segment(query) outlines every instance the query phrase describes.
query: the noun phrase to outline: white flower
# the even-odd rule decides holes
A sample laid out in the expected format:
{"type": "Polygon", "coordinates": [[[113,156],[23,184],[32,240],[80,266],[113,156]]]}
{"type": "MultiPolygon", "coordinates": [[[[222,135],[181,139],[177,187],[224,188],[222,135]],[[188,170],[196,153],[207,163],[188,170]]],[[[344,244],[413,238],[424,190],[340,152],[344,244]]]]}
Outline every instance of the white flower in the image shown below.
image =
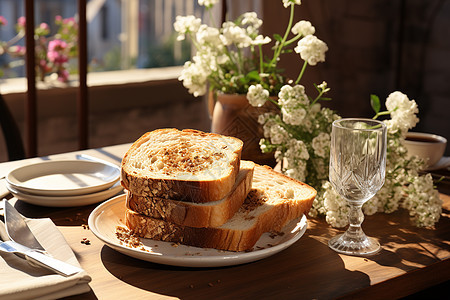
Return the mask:
{"type": "Polygon", "coordinates": [[[298,22],[292,27],[291,32],[295,35],[303,35],[301,36],[313,35],[315,32],[315,27],[308,21],[302,20],[298,22]]]}
{"type": "Polygon", "coordinates": [[[220,38],[220,33],[218,29],[213,27],[210,27],[204,24],[202,24],[199,28],[196,34],[196,38],[199,44],[203,44],[201,45],[207,44],[212,47],[219,47],[219,48],[223,46],[222,42],[220,38]]]}
{"type": "Polygon", "coordinates": [[[258,116],[258,123],[263,125],[264,124],[270,120],[273,115],[272,113],[265,113],[258,116]]]}
{"type": "Polygon", "coordinates": [[[304,182],[306,178],[306,174],[307,172],[306,167],[306,163],[302,161],[301,161],[293,168],[289,168],[285,170],[285,174],[290,177],[298,180],[304,182]]]}
{"type": "Polygon", "coordinates": [[[219,0],[198,0],[198,4],[201,6],[203,6],[208,7],[208,8],[213,6],[219,2],[219,0]]]}
{"type": "Polygon", "coordinates": [[[224,44],[227,45],[235,44],[238,48],[244,48],[250,46],[252,42],[252,40],[245,29],[240,27],[234,23],[232,22],[225,22],[222,27],[222,33],[221,37],[224,44]]]}
{"type": "Polygon", "coordinates": [[[270,37],[265,37],[261,35],[259,35],[251,42],[253,46],[254,45],[261,45],[270,43],[271,41],[270,37]]]}
{"type": "Polygon", "coordinates": [[[285,8],[290,7],[288,6],[293,5],[298,4],[296,5],[301,5],[301,0],[283,0],[283,4],[285,8]]]}
{"type": "Polygon", "coordinates": [[[306,145],[303,141],[295,139],[290,139],[288,143],[287,144],[288,149],[285,154],[285,156],[288,160],[291,159],[296,159],[307,160],[310,158],[306,145]]]}
{"type": "Polygon", "coordinates": [[[324,158],[328,156],[329,155],[330,147],[330,141],[331,139],[329,134],[324,132],[321,132],[318,136],[314,137],[312,141],[312,148],[314,149],[314,153],[318,156],[324,158]]]}
{"type": "Polygon", "coordinates": [[[284,85],[280,90],[280,91],[278,95],[279,99],[278,101],[281,106],[286,107],[292,108],[298,106],[299,104],[303,105],[307,105],[309,104],[309,100],[305,92],[305,88],[301,85],[296,85],[293,87],[289,85],[284,85]]]}
{"type": "Polygon", "coordinates": [[[177,40],[184,40],[187,33],[196,33],[197,31],[200,27],[201,23],[201,19],[191,15],[188,16],[177,16],[174,25],[173,24],[175,31],[179,33],[178,34],[177,40]]]}
{"type": "Polygon", "coordinates": [[[325,90],[329,91],[330,90],[327,86],[327,82],[325,81],[324,81],[319,85],[317,86],[320,90],[325,91],[325,90]]]}
{"type": "Polygon", "coordinates": [[[254,12],[247,12],[242,15],[242,20],[241,24],[248,27],[246,28],[248,35],[254,35],[258,33],[258,29],[262,26],[263,22],[262,20],[258,18],[256,13],[254,12]]]}
{"type": "Polygon", "coordinates": [[[270,140],[272,144],[281,144],[289,140],[289,135],[283,127],[277,124],[274,124],[274,125],[270,127],[269,132],[270,140]]]}
{"type": "Polygon", "coordinates": [[[331,226],[340,228],[346,226],[348,223],[348,217],[349,209],[347,205],[346,200],[341,197],[331,186],[328,182],[324,185],[325,191],[324,196],[324,201],[323,203],[326,210],[326,220],[331,226]]]}
{"type": "Polygon", "coordinates": [[[263,125],[264,135],[264,137],[269,138],[270,138],[271,131],[273,126],[274,126],[277,124],[277,120],[279,120],[279,116],[276,115],[274,116],[269,113],[265,113],[264,115],[260,115],[258,118],[258,122],[263,125]]]}
{"type": "Polygon", "coordinates": [[[203,47],[199,49],[197,53],[192,59],[193,62],[198,65],[201,66],[201,71],[207,73],[208,76],[212,71],[216,71],[218,68],[218,59],[223,56],[219,53],[215,51],[219,48],[207,47],[203,47]]]}
{"type": "Polygon", "coordinates": [[[406,95],[398,91],[397,91],[390,94],[386,100],[386,107],[389,112],[390,110],[391,120],[386,121],[386,124],[394,130],[397,129],[404,133],[415,126],[419,120],[416,116],[418,112],[418,108],[416,102],[413,100],[409,100],[406,95]]]}
{"type": "Polygon", "coordinates": [[[312,158],[312,165],[314,166],[314,170],[313,171],[316,175],[317,179],[323,180],[327,180],[329,177],[329,171],[328,167],[329,163],[327,159],[321,158],[312,158]]]}
{"type": "Polygon", "coordinates": [[[281,112],[282,112],[283,120],[286,123],[292,125],[300,125],[303,121],[306,115],[307,114],[305,109],[301,107],[296,108],[292,108],[282,107],[281,112]]]}
{"type": "Polygon", "coordinates": [[[195,63],[189,61],[184,64],[184,67],[179,78],[179,80],[183,81],[183,85],[196,97],[206,94],[206,84],[208,75],[208,71],[203,68],[201,64],[195,63]]]}
{"type": "Polygon", "coordinates": [[[301,58],[305,61],[307,61],[309,65],[315,65],[319,62],[325,62],[325,53],[328,49],[327,44],[322,41],[313,35],[309,35],[299,40],[297,47],[293,48],[295,52],[300,54],[301,58]]]}
{"type": "Polygon", "coordinates": [[[295,125],[300,125],[303,121],[307,113],[305,108],[309,104],[309,100],[302,85],[294,85],[296,86],[285,85],[280,89],[278,102],[280,105],[283,118],[283,121],[288,124],[295,125]]]}
{"type": "Polygon", "coordinates": [[[407,191],[408,195],[402,206],[410,211],[410,215],[418,227],[429,227],[435,224],[439,220],[442,209],[442,201],[439,197],[439,194],[437,190],[433,188],[433,181],[430,173],[428,175],[415,177],[408,187],[407,191]]]}
{"type": "Polygon", "coordinates": [[[321,104],[320,103],[316,103],[312,105],[310,109],[310,112],[313,114],[318,114],[316,113],[320,112],[321,108],[321,104]]]}
{"type": "Polygon", "coordinates": [[[250,104],[253,106],[259,107],[263,105],[266,101],[266,100],[269,96],[269,91],[265,90],[261,84],[256,84],[258,85],[251,85],[248,90],[247,94],[247,98],[250,104]]]}

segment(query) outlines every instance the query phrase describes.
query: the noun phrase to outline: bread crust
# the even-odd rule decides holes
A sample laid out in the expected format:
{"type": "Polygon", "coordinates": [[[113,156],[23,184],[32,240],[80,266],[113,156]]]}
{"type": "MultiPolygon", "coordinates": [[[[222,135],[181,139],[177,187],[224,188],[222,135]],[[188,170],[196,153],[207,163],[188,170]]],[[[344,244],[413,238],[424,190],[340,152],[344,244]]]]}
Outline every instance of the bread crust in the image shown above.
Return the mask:
{"type": "Polygon", "coordinates": [[[228,221],[240,208],[251,188],[255,163],[248,161],[241,161],[241,168],[234,186],[230,192],[222,200],[200,204],[163,198],[134,195],[128,191],[126,198],[126,205],[129,209],[141,214],[149,216],[153,218],[165,220],[180,225],[195,227],[217,227],[228,221]]]}
{"type": "Polygon", "coordinates": [[[157,240],[180,243],[187,245],[206,248],[213,248],[230,251],[246,251],[251,249],[264,232],[280,231],[286,223],[308,213],[317,194],[316,190],[301,182],[276,172],[269,167],[256,165],[255,167],[252,188],[239,210],[229,221],[218,227],[196,228],[188,226],[184,226],[146,216],[127,209],[125,217],[126,224],[137,236],[157,240]]]}
{"type": "Polygon", "coordinates": [[[126,224],[129,228],[133,228],[133,233],[141,237],[162,241],[179,243],[192,246],[204,248],[212,248],[230,251],[243,251],[251,249],[260,237],[257,226],[245,231],[241,231],[207,227],[199,228],[186,226],[182,226],[172,223],[142,215],[127,209],[125,217],[126,224]]]}
{"type": "Polygon", "coordinates": [[[167,129],[160,129],[146,133],[134,142],[122,159],[121,170],[121,185],[135,195],[156,197],[198,203],[205,203],[219,200],[226,196],[233,186],[239,170],[243,142],[236,138],[223,136],[218,134],[208,133],[190,129],[181,130],[171,128],[167,129]],[[166,135],[175,135],[192,139],[197,138],[203,140],[213,145],[215,140],[226,142],[230,145],[233,145],[233,149],[229,149],[227,159],[228,169],[228,173],[223,176],[211,179],[197,178],[190,180],[185,180],[174,178],[161,178],[154,174],[137,174],[129,165],[130,159],[142,144],[149,141],[155,137],[160,137],[166,135]]]}

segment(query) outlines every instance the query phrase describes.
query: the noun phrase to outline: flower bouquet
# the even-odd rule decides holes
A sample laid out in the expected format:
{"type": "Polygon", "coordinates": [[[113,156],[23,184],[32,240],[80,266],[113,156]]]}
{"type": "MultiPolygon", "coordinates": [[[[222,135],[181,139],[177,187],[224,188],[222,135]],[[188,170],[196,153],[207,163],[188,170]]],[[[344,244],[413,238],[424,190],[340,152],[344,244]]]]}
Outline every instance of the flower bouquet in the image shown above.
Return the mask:
{"type": "MultiPolygon", "coordinates": [[[[283,0],[284,7],[290,7],[290,18],[284,35],[275,35],[273,45],[269,45],[273,40],[269,37],[258,34],[263,22],[255,12],[248,12],[243,14],[234,21],[226,21],[219,28],[202,23],[201,19],[192,16],[177,16],[173,27],[178,34],[177,40],[183,40],[188,36],[196,50],[196,52],[191,61],[186,62],[179,78],[187,89],[195,96],[205,95],[209,86],[211,90],[228,94],[246,94],[251,85],[259,84],[273,96],[277,95],[281,88],[288,80],[277,67],[281,55],[292,50],[300,54],[305,63],[295,83],[299,82],[307,64],[313,65],[325,59],[324,53],[328,50],[327,45],[315,36],[315,28],[307,21],[300,21],[294,24],[294,4],[300,4],[300,0],[283,0]],[[263,45],[271,46],[273,53],[269,56],[263,52],[263,45]],[[294,48],[296,41],[298,45],[294,48]]],[[[199,5],[204,5],[209,12],[219,0],[199,0],[199,5]]]]}
{"type": "MultiPolygon", "coordinates": [[[[282,87],[290,82],[295,81],[286,77],[278,67],[278,63],[284,54],[293,51],[299,53],[305,60],[295,83],[299,82],[305,70],[307,64],[313,65],[325,59],[325,53],[328,49],[326,44],[314,36],[315,29],[310,22],[302,20],[294,24],[294,5],[301,1],[288,1],[284,0],[283,5],[290,10],[289,22],[283,35],[275,34],[273,40],[267,36],[263,36],[259,31],[263,23],[257,16],[256,12],[248,12],[241,15],[234,21],[226,21],[219,27],[211,26],[202,23],[200,19],[193,16],[178,16],[173,26],[178,33],[178,40],[190,39],[196,51],[191,61],[186,62],[179,78],[190,93],[197,97],[206,94],[209,87],[210,93],[209,103],[212,120],[212,132],[235,136],[244,141],[244,147],[242,155],[243,159],[251,159],[260,164],[276,165],[273,154],[260,152],[259,141],[263,136],[262,126],[257,122],[259,115],[270,112],[279,113],[279,107],[275,100],[271,103],[258,103],[258,93],[263,93],[270,97],[276,98],[282,87]],[[255,109],[249,103],[258,105],[255,109]]],[[[213,6],[217,1],[199,1],[210,13],[213,6]]]]}
{"type": "MultiPolygon", "coordinates": [[[[174,26],[180,40],[190,35],[197,52],[193,59],[185,64],[180,79],[188,90],[196,96],[206,94],[208,84],[211,89],[225,93],[245,93],[250,104],[258,108],[269,102],[278,108],[277,112],[267,112],[259,115],[258,121],[263,127],[264,137],[260,142],[261,151],[273,153],[284,174],[307,183],[317,189],[318,193],[310,213],[312,217],[325,216],[327,222],[335,227],[345,227],[348,223],[348,208],[345,201],[333,189],[328,181],[330,146],[330,135],[332,122],[341,118],[337,113],[321,105],[321,101],[331,100],[326,95],[330,89],[325,82],[313,86],[316,94],[313,98],[307,95],[305,87],[299,83],[307,67],[325,61],[325,53],[328,49],[326,44],[314,35],[315,29],[310,22],[303,20],[293,24],[294,6],[302,4],[300,0],[283,0],[284,7],[290,8],[291,12],[286,31],[283,36],[275,36],[273,55],[268,59],[263,55],[262,46],[271,42],[270,38],[259,35],[258,30],[262,23],[254,13],[245,13],[235,22],[225,22],[220,29],[207,26],[193,16],[185,17],[178,17],[174,26]],[[296,80],[286,79],[276,67],[281,55],[296,44],[293,51],[297,52],[304,63],[296,80]]],[[[417,103],[398,91],[389,95],[385,103],[387,110],[381,111],[381,103],[377,96],[371,95],[371,103],[375,113],[374,119],[390,115],[390,119],[384,120],[388,128],[388,140],[386,177],[384,186],[375,196],[364,205],[363,209],[366,214],[381,212],[390,213],[401,207],[408,210],[412,220],[418,227],[429,227],[434,225],[439,219],[442,208],[442,202],[437,191],[433,186],[431,175],[420,175],[419,171],[424,162],[416,157],[406,158],[407,149],[403,146],[406,132],[417,124],[417,103]]],[[[217,1],[205,1],[198,1],[209,8],[217,1]]]]}

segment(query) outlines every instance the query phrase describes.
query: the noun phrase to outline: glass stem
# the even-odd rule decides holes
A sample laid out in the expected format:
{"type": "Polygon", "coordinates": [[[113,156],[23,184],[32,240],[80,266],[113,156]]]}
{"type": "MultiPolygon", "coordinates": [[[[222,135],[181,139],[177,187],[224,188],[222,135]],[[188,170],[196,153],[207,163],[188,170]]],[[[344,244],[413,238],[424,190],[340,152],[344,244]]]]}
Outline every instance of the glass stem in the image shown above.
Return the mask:
{"type": "Polygon", "coordinates": [[[350,210],[348,218],[349,218],[349,227],[346,232],[347,233],[345,234],[354,239],[360,239],[364,237],[365,235],[362,229],[361,225],[364,220],[364,215],[362,211],[362,204],[352,203],[350,203],[350,210]]]}

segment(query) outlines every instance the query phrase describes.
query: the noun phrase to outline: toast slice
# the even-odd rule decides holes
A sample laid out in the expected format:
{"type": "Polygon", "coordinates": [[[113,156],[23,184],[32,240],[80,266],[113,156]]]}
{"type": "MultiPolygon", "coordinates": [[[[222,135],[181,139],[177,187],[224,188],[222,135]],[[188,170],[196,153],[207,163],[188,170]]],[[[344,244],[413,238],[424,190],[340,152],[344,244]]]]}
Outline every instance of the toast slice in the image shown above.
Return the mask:
{"type": "Polygon", "coordinates": [[[182,201],[146,196],[138,196],[128,192],[126,198],[126,206],[131,210],[136,212],[153,218],[160,219],[180,225],[195,227],[217,227],[228,221],[240,208],[251,188],[255,164],[250,161],[245,161],[241,160],[239,172],[235,183],[232,189],[223,199],[216,201],[204,203],[193,203],[182,201]]]}
{"type": "Polygon", "coordinates": [[[125,219],[127,227],[136,235],[140,237],[170,242],[174,242],[192,246],[207,248],[213,248],[230,251],[246,251],[251,249],[264,232],[276,232],[281,230],[286,223],[308,212],[317,193],[315,189],[303,183],[274,171],[270,167],[255,165],[252,188],[243,204],[236,214],[226,223],[218,227],[212,227],[198,228],[180,225],[146,216],[127,209],[125,219]]]}
{"type": "Polygon", "coordinates": [[[218,201],[229,193],[235,182],[239,169],[243,142],[237,138],[225,136],[188,129],[183,130],[173,129],[159,129],[145,134],[135,141],[122,159],[121,170],[121,185],[135,195],[157,197],[199,203],[218,201]]]}

